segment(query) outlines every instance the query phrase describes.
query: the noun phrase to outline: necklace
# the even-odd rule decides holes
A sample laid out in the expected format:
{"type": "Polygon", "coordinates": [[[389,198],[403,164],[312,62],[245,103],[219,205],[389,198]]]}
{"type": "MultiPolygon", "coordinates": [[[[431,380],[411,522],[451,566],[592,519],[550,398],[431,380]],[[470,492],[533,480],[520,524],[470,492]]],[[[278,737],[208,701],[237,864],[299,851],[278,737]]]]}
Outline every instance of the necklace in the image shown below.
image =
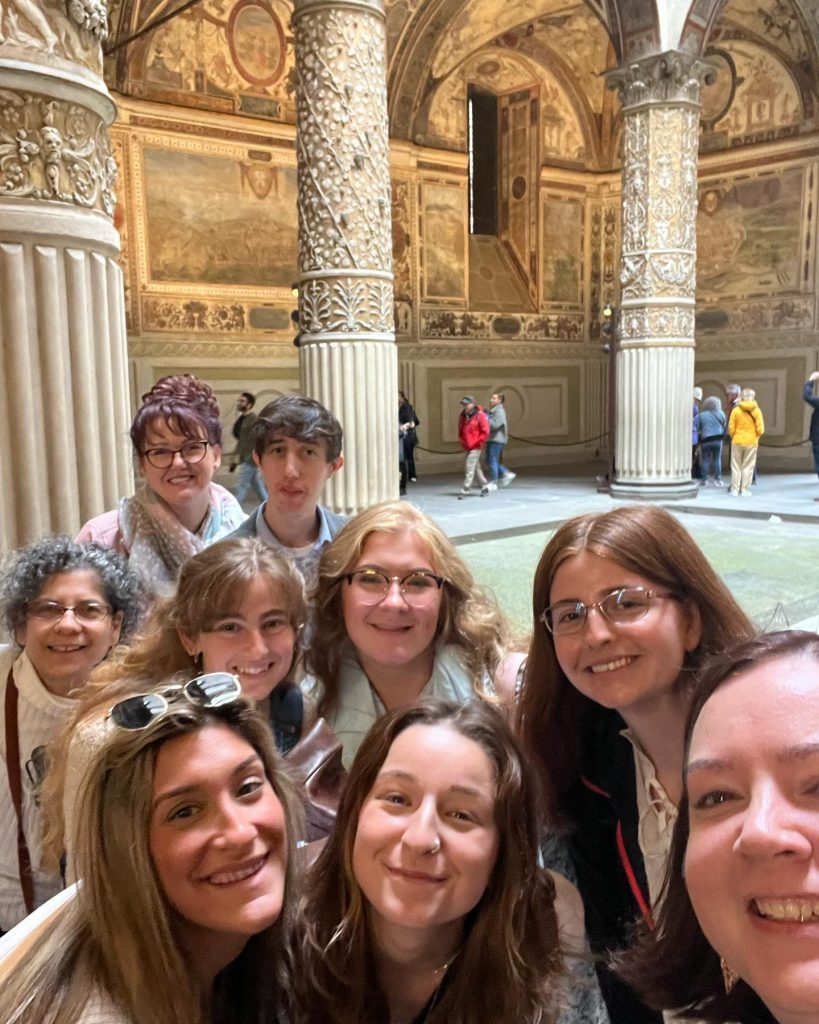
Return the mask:
{"type": "Polygon", "coordinates": [[[445,975],[450,967],[460,955],[461,950],[459,947],[446,962],[431,971],[433,978],[438,979],[436,985],[432,994],[426,1005],[426,1010],[422,1007],[420,1013],[423,1013],[423,1017],[417,1016],[408,1021],[401,1020],[392,1022],[392,1024],[414,1024],[417,1020],[417,1024],[426,1024],[436,1004],[443,982],[445,975]]]}

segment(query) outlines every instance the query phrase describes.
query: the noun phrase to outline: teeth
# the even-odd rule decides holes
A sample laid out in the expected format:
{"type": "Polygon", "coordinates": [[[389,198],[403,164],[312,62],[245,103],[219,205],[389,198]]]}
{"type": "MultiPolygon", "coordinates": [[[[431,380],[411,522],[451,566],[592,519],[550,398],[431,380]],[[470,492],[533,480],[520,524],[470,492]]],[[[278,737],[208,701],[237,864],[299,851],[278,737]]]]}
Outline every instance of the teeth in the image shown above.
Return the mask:
{"type": "Polygon", "coordinates": [[[240,667],[236,667],[234,671],[240,675],[255,676],[263,674],[269,670],[270,665],[253,668],[240,667]]]}
{"type": "Polygon", "coordinates": [[[819,919],[819,900],[801,899],[788,899],[784,900],[772,899],[758,899],[753,901],[757,911],[762,917],[774,920],[806,922],[819,919]]]}
{"type": "Polygon", "coordinates": [[[77,651],[83,649],[83,645],[54,645],[50,645],[52,650],[63,653],[72,652],[77,651]]]}
{"type": "Polygon", "coordinates": [[[626,666],[631,663],[634,659],[633,657],[623,657],[607,663],[590,666],[590,670],[594,673],[599,673],[613,671],[626,666]]]}
{"type": "Polygon", "coordinates": [[[237,882],[249,877],[256,873],[261,868],[265,858],[260,858],[246,868],[233,872],[224,872],[211,875],[207,879],[210,884],[219,885],[224,885],[237,882]]]}

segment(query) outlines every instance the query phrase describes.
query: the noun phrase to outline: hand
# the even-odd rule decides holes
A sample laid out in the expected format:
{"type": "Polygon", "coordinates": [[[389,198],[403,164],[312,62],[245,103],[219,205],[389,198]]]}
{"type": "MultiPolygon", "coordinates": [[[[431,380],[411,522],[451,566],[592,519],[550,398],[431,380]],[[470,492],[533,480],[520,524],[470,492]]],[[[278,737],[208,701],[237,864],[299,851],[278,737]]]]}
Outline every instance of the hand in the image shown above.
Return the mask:
{"type": "Polygon", "coordinates": [[[815,371],[810,375],[809,380],[810,382],[814,382],[818,380],[819,380],[819,371],[815,371]]]}

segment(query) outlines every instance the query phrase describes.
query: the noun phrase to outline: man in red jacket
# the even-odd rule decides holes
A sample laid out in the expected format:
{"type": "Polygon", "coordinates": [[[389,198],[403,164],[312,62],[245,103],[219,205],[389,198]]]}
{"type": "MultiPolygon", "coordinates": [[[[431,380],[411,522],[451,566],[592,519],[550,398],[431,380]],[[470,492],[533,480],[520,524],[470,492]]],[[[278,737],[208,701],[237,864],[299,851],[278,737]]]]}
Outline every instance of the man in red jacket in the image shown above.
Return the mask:
{"type": "Polygon", "coordinates": [[[486,413],[476,402],[474,397],[467,395],[460,400],[463,408],[459,418],[459,439],[463,448],[467,453],[465,467],[464,483],[461,492],[462,496],[469,494],[475,474],[481,487],[481,496],[488,493],[488,482],[480,466],[481,451],[489,436],[489,425],[486,413]]]}

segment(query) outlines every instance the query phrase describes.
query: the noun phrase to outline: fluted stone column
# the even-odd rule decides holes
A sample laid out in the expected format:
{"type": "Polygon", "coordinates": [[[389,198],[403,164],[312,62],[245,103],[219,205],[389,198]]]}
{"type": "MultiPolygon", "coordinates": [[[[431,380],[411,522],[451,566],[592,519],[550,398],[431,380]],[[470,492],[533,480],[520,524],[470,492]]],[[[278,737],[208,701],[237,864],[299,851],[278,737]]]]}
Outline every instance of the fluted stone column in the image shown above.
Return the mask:
{"type": "Polygon", "coordinates": [[[648,57],[610,74],[609,85],[619,87],[623,108],[621,306],[615,363],[616,383],[615,469],[611,489],[613,495],[638,498],[683,497],[697,493],[691,478],[691,450],[694,354],[698,132],[701,84],[710,69],[707,64],[679,51],[648,57]]]}
{"type": "Polygon", "coordinates": [[[354,512],[375,502],[398,496],[397,360],[393,320],[391,215],[385,57],[384,9],[381,0],[296,0],[293,18],[297,74],[297,140],[300,280],[301,385],[304,393],[322,402],[336,414],[344,427],[345,468],[328,483],[328,501],[337,511],[354,512]]]}
{"type": "Polygon", "coordinates": [[[119,239],[112,222],[116,171],[107,130],[116,111],[103,82],[101,47],[106,14],[103,0],[0,0],[0,388],[0,549],[6,550],[49,531],[75,532],[84,519],[111,506],[134,486],[126,433],[129,421],[122,275],[117,262],[119,239]]]}

